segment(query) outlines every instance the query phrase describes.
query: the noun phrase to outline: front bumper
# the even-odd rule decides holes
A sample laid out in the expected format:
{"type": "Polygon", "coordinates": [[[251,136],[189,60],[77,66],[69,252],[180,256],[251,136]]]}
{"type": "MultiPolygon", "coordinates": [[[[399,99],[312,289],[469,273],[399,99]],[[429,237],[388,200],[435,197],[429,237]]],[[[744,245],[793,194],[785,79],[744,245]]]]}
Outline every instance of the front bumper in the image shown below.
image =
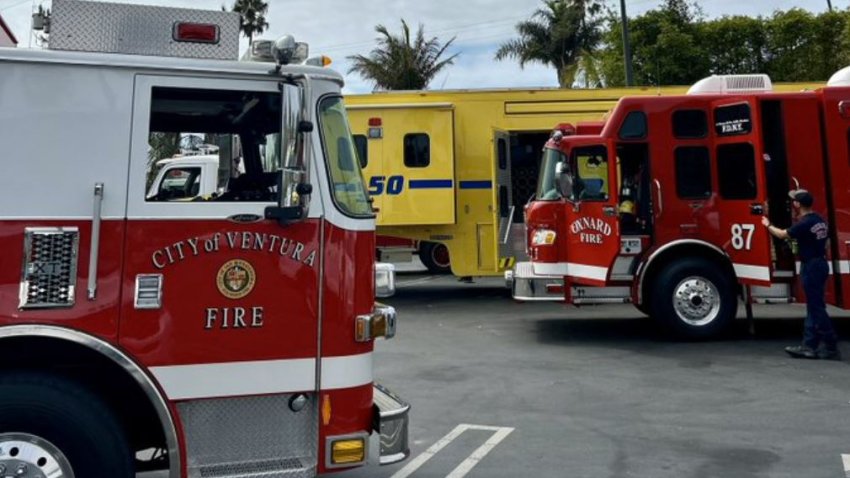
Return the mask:
{"type": "Polygon", "coordinates": [[[560,276],[539,275],[534,273],[531,262],[517,262],[513,269],[505,272],[506,285],[510,288],[514,299],[520,301],[564,301],[564,279],[560,276]]]}
{"type": "Polygon", "coordinates": [[[388,389],[375,382],[373,389],[373,407],[374,411],[373,420],[373,430],[379,433],[380,439],[380,465],[387,465],[402,461],[408,457],[410,453],[408,442],[408,429],[410,405],[404,401],[388,389]]]}

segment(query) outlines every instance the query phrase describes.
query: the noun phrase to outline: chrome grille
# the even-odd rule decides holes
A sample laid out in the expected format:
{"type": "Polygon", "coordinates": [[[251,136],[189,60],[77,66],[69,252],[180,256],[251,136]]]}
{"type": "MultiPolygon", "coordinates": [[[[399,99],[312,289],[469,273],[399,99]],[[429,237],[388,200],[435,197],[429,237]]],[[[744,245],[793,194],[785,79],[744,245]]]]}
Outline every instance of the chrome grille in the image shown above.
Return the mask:
{"type": "Polygon", "coordinates": [[[48,308],[73,306],[75,299],[75,288],[77,267],[79,236],[78,228],[26,228],[24,234],[24,251],[22,277],[20,288],[20,308],[48,308]]]}
{"type": "Polygon", "coordinates": [[[178,404],[178,409],[185,433],[189,478],[290,478],[311,477],[315,475],[318,438],[316,434],[318,417],[315,397],[311,395],[309,403],[300,412],[292,412],[287,405],[291,395],[272,395],[267,396],[187,401],[178,404]]]}

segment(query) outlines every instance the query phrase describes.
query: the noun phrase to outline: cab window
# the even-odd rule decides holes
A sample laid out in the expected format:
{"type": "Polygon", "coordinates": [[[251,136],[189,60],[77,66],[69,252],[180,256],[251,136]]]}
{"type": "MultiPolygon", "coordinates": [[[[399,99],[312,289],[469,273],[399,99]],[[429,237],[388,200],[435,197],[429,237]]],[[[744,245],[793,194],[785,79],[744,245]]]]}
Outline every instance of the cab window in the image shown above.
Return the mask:
{"type": "Polygon", "coordinates": [[[755,166],[754,147],[748,143],[731,143],[717,146],[717,160],[719,191],[721,196],[725,199],[755,199],[757,195],[757,183],[755,166]]]}
{"type": "Polygon", "coordinates": [[[678,110],[673,112],[672,119],[672,126],[674,137],[678,139],[693,139],[706,137],[708,133],[708,121],[706,112],[702,110],[688,109],[690,110],[678,110]]]}
{"type": "Polygon", "coordinates": [[[545,148],[543,154],[541,161],[539,178],[536,197],[537,200],[548,201],[558,200],[562,197],[558,189],[558,178],[556,172],[556,168],[559,163],[566,163],[567,159],[565,155],[560,151],[555,149],[545,148]]]}
{"type": "Polygon", "coordinates": [[[573,150],[572,162],[574,166],[576,180],[574,186],[574,199],[585,201],[608,200],[608,166],[607,151],[605,146],[596,146],[580,147],[573,150]]]}
{"type": "Polygon", "coordinates": [[[706,199],[712,195],[710,161],[708,148],[701,146],[684,146],[674,149],[677,196],[683,199],[706,199]]]}
{"type": "Polygon", "coordinates": [[[337,96],[329,96],[320,101],[318,118],[322,141],[327,161],[334,201],[337,206],[343,213],[353,216],[372,216],[372,209],[366,193],[354,140],[350,130],[342,98],[337,96]]]}
{"type": "Polygon", "coordinates": [[[620,139],[644,139],[647,135],[647,119],[645,113],[641,111],[631,111],[624,119],[619,131],[619,135],[620,139]]]}
{"type": "Polygon", "coordinates": [[[146,177],[146,200],[163,202],[184,201],[238,201],[271,202],[277,201],[277,187],[281,166],[279,140],[281,129],[281,97],[280,93],[225,90],[155,87],[152,92],[148,145],[148,165],[146,177]],[[212,175],[214,180],[204,180],[204,175],[212,175]]]}

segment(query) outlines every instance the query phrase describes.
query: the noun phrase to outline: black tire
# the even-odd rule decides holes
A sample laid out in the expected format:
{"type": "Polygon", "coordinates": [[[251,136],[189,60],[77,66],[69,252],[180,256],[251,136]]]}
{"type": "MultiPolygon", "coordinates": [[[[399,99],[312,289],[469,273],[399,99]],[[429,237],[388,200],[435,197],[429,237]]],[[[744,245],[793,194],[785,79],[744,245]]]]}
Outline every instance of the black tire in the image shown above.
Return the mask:
{"type": "Polygon", "coordinates": [[[732,279],[714,264],[707,260],[699,258],[689,258],[675,261],[665,266],[656,277],[650,289],[650,315],[661,324],[665,331],[681,338],[698,340],[717,337],[729,327],[734,319],[737,311],[737,300],[732,279]]]}
{"type": "Polygon", "coordinates": [[[125,433],[114,414],[102,400],[85,388],[70,380],[49,374],[33,372],[18,372],[0,375],[0,444],[14,440],[13,434],[24,434],[45,441],[63,455],[76,477],[88,477],[131,478],[135,477],[133,457],[125,433]]]}
{"type": "Polygon", "coordinates": [[[422,241],[419,245],[419,255],[420,259],[430,272],[436,274],[446,274],[451,273],[451,264],[448,249],[445,244],[428,242],[422,241]]]}

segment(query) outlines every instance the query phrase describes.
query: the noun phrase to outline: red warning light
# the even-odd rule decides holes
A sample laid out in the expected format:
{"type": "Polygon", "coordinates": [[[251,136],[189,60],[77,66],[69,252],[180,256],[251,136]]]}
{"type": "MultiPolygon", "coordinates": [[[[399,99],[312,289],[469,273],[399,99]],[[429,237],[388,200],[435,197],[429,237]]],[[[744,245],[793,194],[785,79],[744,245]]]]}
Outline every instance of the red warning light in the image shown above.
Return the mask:
{"type": "Polygon", "coordinates": [[[382,125],[382,119],[378,117],[372,117],[374,118],[369,118],[368,123],[369,127],[378,127],[382,125]]]}
{"type": "Polygon", "coordinates": [[[186,42],[209,43],[219,43],[219,25],[182,22],[174,24],[173,38],[175,41],[186,42]]]}

